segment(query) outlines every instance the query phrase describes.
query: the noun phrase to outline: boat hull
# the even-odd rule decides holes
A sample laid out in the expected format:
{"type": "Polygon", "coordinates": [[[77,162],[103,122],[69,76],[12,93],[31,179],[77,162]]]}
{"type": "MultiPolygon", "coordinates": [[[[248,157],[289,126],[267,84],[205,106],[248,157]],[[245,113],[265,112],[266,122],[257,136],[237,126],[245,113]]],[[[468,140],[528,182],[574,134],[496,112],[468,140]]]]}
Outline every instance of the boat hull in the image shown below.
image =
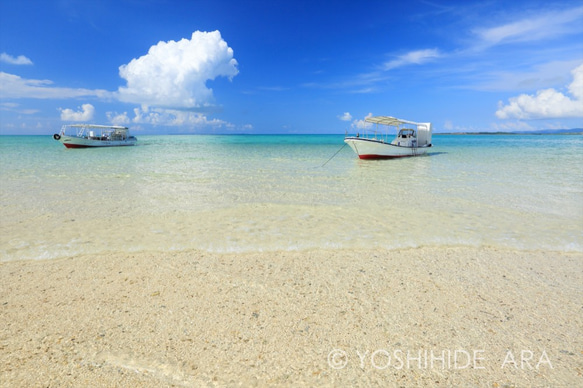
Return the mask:
{"type": "Polygon", "coordinates": [[[345,142],[350,146],[360,159],[388,159],[405,157],[420,156],[426,154],[430,146],[414,147],[397,145],[377,140],[354,137],[345,138],[345,142]]]}
{"type": "Polygon", "coordinates": [[[70,148],[84,148],[107,147],[133,146],[137,143],[137,138],[131,138],[124,140],[97,140],[85,138],[76,137],[72,136],[61,136],[59,140],[65,147],[70,148]]]}

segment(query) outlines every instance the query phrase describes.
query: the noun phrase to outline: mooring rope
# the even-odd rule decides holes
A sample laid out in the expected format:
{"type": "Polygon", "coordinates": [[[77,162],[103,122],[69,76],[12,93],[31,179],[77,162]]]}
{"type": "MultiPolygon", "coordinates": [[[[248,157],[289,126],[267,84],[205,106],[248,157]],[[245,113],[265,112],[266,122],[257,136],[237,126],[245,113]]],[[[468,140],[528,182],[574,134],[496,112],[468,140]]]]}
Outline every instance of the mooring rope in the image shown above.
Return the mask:
{"type": "Polygon", "coordinates": [[[333,155],[323,164],[319,167],[323,167],[332,159],[347,145],[347,143],[343,143],[345,144],[333,155]]]}

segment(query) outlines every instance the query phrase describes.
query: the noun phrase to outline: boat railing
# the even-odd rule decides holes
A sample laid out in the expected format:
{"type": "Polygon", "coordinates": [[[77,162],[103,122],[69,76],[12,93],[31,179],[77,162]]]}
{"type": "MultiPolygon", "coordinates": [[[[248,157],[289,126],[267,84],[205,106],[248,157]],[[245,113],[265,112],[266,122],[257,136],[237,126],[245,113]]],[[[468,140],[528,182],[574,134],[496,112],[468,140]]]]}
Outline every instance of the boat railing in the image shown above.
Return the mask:
{"type": "Polygon", "coordinates": [[[100,140],[104,141],[113,140],[126,140],[128,137],[127,132],[123,131],[116,130],[104,128],[78,127],[63,126],[61,130],[61,135],[71,136],[93,140],[100,140]]]}
{"type": "Polygon", "coordinates": [[[356,136],[365,139],[379,141],[386,143],[390,143],[400,130],[398,128],[394,129],[395,128],[383,128],[379,129],[376,123],[375,126],[371,128],[367,128],[365,127],[360,129],[356,136]],[[396,131],[395,134],[391,132],[396,131]]]}
{"type": "Polygon", "coordinates": [[[418,133],[418,127],[402,126],[388,126],[384,125],[379,127],[378,123],[373,125],[375,126],[367,128],[367,127],[362,128],[357,132],[356,137],[362,138],[364,139],[377,141],[385,143],[394,143],[399,140],[404,139],[410,139],[411,141],[410,147],[419,147],[419,142],[417,141],[418,133]]]}
{"type": "Polygon", "coordinates": [[[63,125],[60,134],[67,136],[74,136],[80,138],[95,140],[125,140],[129,138],[127,128],[123,127],[114,127],[94,125],[63,125]]]}
{"type": "Polygon", "coordinates": [[[73,127],[68,125],[64,125],[61,129],[61,135],[78,137],[81,138],[88,138],[91,136],[95,136],[93,131],[87,131],[87,128],[83,127],[73,127]]]}

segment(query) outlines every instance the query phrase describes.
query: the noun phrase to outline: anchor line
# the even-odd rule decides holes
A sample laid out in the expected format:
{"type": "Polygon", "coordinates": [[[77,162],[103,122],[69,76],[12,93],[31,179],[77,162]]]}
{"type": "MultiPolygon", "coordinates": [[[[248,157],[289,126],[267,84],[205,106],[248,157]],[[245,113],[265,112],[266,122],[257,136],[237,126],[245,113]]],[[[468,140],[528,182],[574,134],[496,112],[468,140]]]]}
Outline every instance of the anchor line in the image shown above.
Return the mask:
{"type": "Polygon", "coordinates": [[[321,167],[323,167],[332,159],[348,144],[346,143],[344,143],[344,144],[341,148],[337,150],[335,154],[330,157],[324,164],[323,163],[321,167]]]}

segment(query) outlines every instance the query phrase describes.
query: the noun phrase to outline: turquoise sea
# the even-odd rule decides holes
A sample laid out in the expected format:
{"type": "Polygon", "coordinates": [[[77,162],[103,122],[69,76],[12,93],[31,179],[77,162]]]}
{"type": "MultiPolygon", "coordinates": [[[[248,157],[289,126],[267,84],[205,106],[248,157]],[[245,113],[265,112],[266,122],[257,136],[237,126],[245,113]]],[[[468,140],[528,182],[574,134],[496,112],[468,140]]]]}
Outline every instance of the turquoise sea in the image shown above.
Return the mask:
{"type": "Polygon", "coordinates": [[[319,248],[342,249],[380,248],[395,249],[424,246],[488,246],[525,250],[583,251],[583,136],[519,135],[433,135],[434,147],[428,156],[392,160],[362,161],[343,142],[343,135],[232,135],[138,136],[139,146],[96,149],[67,149],[49,136],[0,136],[0,260],[44,259],[103,252],[127,252],[199,249],[220,252],[299,250],[319,248]]]}

